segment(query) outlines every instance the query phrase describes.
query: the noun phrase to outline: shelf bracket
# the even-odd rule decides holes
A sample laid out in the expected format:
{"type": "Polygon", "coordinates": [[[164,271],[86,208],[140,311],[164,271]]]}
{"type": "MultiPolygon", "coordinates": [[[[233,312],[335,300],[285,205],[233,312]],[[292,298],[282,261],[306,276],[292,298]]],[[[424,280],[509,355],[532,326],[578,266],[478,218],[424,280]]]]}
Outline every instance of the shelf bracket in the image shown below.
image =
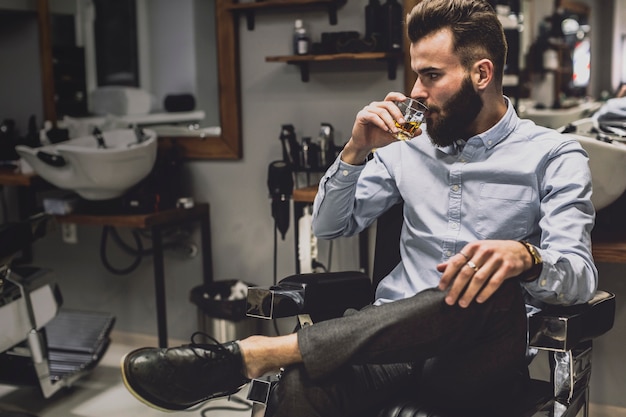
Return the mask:
{"type": "Polygon", "coordinates": [[[395,80],[397,71],[398,59],[394,57],[392,58],[388,58],[387,61],[388,79],[391,80],[395,80]]]}
{"type": "Polygon", "coordinates": [[[298,65],[300,69],[301,77],[301,81],[304,82],[308,82],[310,78],[309,63],[307,62],[300,62],[295,65],[298,65]]]}
{"type": "Polygon", "coordinates": [[[329,21],[330,25],[336,25],[338,20],[337,17],[337,3],[333,2],[329,4],[328,9],[329,17],[329,21]]]}
{"type": "Polygon", "coordinates": [[[249,31],[253,31],[255,27],[255,13],[252,11],[247,11],[246,13],[245,11],[246,19],[246,24],[247,28],[249,31]]]}

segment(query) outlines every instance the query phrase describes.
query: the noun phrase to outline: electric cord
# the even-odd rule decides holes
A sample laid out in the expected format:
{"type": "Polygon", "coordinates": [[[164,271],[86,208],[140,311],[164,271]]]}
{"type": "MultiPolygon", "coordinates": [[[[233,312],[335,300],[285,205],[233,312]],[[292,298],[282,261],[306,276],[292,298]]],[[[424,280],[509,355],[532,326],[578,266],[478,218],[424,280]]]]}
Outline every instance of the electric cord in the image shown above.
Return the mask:
{"type": "Polygon", "coordinates": [[[4,186],[0,186],[0,193],[1,207],[3,215],[3,223],[7,223],[8,221],[8,207],[4,191],[4,186]]]}
{"type": "Polygon", "coordinates": [[[117,275],[126,275],[134,271],[140,264],[142,260],[143,245],[140,237],[136,231],[133,231],[133,236],[137,246],[135,259],[131,263],[130,265],[124,268],[119,268],[115,267],[109,262],[106,251],[107,245],[108,235],[114,228],[110,226],[104,226],[102,231],[100,249],[100,257],[103,264],[108,271],[117,275]]]}
{"type": "MultiPolygon", "coordinates": [[[[131,255],[136,256],[148,256],[153,254],[153,248],[143,249],[143,244],[138,244],[136,248],[134,248],[127,244],[121,237],[118,232],[116,228],[108,226],[110,229],[111,236],[115,242],[122,250],[131,255]]],[[[132,233],[135,242],[141,241],[139,232],[137,230],[133,230],[132,233]]]]}
{"type": "MultiPolygon", "coordinates": [[[[134,271],[140,264],[144,256],[151,256],[154,252],[153,248],[144,248],[141,231],[137,229],[131,231],[132,236],[135,243],[135,247],[131,246],[122,239],[116,228],[109,226],[104,226],[102,231],[100,249],[100,257],[103,264],[108,271],[117,275],[127,275],[134,271]],[[109,234],[116,245],[126,253],[134,257],[133,261],[127,267],[119,268],[112,265],[107,256],[107,249],[109,234]]],[[[170,242],[163,245],[163,249],[172,249],[177,247],[177,242],[170,242]]],[[[192,244],[190,251],[191,257],[195,256],[196,252],[192,244]]],[[[150,235],[143,234],[149,239],[150,235]]]]}
{"type": "MultiPolygon", "coordinates": [[[[277,264],[278,242],[278,231],[277,233],[278,226],[276,220],[274,222],[274,234],[273,257],[273,286],[277,285],[277,264]]],[[[272,320],[272,321],[275,332],[277,336],[280,336],[280,333],[276,319],[272,320]]]]}

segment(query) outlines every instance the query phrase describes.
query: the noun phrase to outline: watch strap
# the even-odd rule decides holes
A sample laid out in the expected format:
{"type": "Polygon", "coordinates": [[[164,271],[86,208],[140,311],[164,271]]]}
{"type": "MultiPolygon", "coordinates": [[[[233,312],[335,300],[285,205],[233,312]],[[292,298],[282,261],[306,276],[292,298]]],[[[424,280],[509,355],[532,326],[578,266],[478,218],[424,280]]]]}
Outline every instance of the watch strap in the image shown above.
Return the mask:
{"type": "Polygon", "coordinates": [[[530,268],[519,275],[520,280],[524,282],[531,282],[537,279],[540,275],[542,271],[543,266],[543,262],[541,257],[536,247],[529,242],[524,240],[519,241],[526,249],[530,255],[532,260],[533,264],[530,268]]]}

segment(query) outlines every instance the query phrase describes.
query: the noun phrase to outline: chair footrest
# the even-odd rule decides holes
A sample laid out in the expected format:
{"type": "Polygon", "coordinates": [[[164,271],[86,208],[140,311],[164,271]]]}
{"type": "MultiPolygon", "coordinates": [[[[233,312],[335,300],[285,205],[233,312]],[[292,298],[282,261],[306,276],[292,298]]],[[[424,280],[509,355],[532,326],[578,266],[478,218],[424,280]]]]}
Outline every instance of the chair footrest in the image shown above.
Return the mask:
{"type": "MultiPolygon", "coordinates": [[[[105,313],[63,310],[45,326],[47,357],[49,378],[51,382],[59,381],[68,376],[93,369],[99,362],[106,352],[110,343],[110,334],[115,321],[115,317],[105,313]]],[[[8,384],[25,385],[37,385],[41,378],[35,371],[29,347],[24,343],[7,352],[0,355],[0,381],[8,384]]]]}

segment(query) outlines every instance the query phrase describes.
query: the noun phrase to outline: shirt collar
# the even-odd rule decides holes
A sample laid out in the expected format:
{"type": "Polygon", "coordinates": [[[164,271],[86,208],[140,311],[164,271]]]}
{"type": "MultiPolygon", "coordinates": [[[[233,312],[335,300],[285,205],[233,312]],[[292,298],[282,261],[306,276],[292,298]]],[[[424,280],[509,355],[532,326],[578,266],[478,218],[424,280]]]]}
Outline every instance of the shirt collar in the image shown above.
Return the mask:
{"type": "Polygon", "coordinates": [[[495,147],[499,143],[507,138],[514,130],[518,123],[519,119],[511,102],[506,96],[504,98],[507,104],[507,110],[503,117],[493,126],[485,132],[475,136],[476,137],[482,140],[484,146],[488,149],[495,147]]]}

